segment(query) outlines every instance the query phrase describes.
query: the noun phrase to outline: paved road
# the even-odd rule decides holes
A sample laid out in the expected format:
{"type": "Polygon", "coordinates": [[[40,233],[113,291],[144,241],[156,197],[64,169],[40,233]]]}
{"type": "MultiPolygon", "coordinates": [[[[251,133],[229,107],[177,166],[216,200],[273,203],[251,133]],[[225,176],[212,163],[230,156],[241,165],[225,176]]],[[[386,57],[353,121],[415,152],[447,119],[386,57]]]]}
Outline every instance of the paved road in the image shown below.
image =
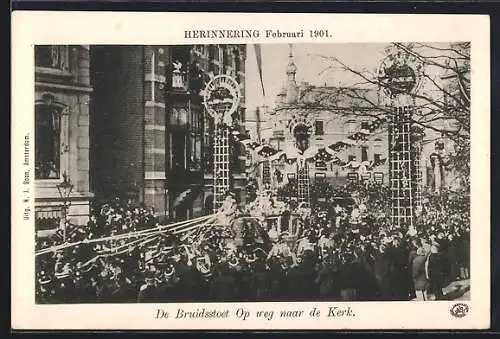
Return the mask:
{"type": "Polygon", "coordinates": [[[455,281],[442,290],[445,294],[445,298],[448,300],[470,300],[470,281],[471,280],[467,279],[465,280],[455,281]]]}
{"type": "Polygon", "coordinates": [[[443,289],[443,293],[445,294],[444,299],[447,300],[470,300],[470,279],[462,280],[453,282],[443,289]]]}
{"type": "Polygon", "coordinates": [[[467,280],[463,280],[455,281],[453,282],[444,289],[446,293],[446,295],[450,296],[450,300],[470,300],[470,281],[468,278],[467,280]]]}

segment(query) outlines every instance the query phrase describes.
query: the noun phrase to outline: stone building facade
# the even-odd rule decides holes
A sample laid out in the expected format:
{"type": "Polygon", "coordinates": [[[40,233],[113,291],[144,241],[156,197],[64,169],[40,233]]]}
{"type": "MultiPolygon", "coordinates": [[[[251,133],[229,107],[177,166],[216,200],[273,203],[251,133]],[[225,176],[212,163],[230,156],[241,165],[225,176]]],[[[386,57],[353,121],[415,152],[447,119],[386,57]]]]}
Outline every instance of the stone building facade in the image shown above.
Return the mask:
{"type": "Polygon", "coordinates": [[[57,187],[66,175],[74,186],[69,199],[71,203],[68,213],[72,223],[85,223],[89,213],[89,203],[93,197],[90,187],[89,166],[89,135],[90,113],[89,106],[92,93],[89,69],[89,45],[39,45],[34,47],[35,59],[35,188],[35,217],[37,229],[51,228],[60,221],[62,214],[61,209],[63,202],[57,187]]]}
{"type": "MultiPolygon", "coordinates": [[[[369,124],[375,119],[370,116],[384,115],[360,99],[366,97],[375,102],[378,100],[378,92],[361,88],[346,88],[326,86],[313,86],[306,82],[298,83],[295,75],[299,71],[294,63],[292,51],[290,49],[289,62],[286,68],[286,84],[277,95],[274,108],[269,117],[269,128],[273,130],[272,135],[268,140],[276,149],[285,150],[293,146],[295,142],[295,138],[289,127],[294,121],[303,119],[312,127],[309,147],[324,148],[346,139],[355,133],[368,128],[369,124]]],[[[367,161],[381,164],[373,168],[372,172],[383,173],[384,182],[387,182],[388,167],[386,162],[382,163],[387,157],[388,142],[387,129],[382,126],[367,137],[365,141],[345,147],[337,156],[345,163],[353,161],[360,163],[367,161]]],[[[328,177],[331,182],[345,183],[347,176],[352,170],[341,165],[329,164],[320,161],[309,165],[309,172],[312,179],[316,175],[328,177]]],[[[295,165],[282,164],[277,166],[286,174],[295,172],[295,165]]]]}
{"type": "MultiPolygon", "coordinates": [[[[91,130],[91,165],[92,187],[97,199],[105,200],[116,196],[125,197],[153,208],[158,217],[179,220],[195,217],[211,211],[210,200],[213,166],[211,166],[211,121],[206,116],[200,92],[204,87],[210,73],[217,74],[230,72],[240,84],[244,84],[245,45],[194,45],[166,46],[91,46],[91,68],[93,88],[91,130]]],[[[245,185],[244,162],[238,143],[234,143],[232,155],[233,173],[236,189],[245,185]]],[[[237,114],[237,121],[244,121],[244,86],[242,86],[243,99],[237,114]]]]}

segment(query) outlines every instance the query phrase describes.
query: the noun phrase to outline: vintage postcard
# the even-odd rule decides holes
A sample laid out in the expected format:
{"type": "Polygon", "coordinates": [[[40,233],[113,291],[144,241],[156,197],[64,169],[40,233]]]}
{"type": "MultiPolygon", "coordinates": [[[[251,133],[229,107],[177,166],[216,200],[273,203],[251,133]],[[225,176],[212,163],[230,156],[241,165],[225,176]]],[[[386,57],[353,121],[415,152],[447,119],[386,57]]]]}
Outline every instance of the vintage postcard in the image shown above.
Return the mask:
{"type": "Polygon", "coordinates": [[[490,76],[489,17],[474,15],[363,15],[333,14],[20,12],[13,13],[12,152],[12,328],[19,329],[487,329],[490,323],[490,188],[489,158],[490,76]]]}

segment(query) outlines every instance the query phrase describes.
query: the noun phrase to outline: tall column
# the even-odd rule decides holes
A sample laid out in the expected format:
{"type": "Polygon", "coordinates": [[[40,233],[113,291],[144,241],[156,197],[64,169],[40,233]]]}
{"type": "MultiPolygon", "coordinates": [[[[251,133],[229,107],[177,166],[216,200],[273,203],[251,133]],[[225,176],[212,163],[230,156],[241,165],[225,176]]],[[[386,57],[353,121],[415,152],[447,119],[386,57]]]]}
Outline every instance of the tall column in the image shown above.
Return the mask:
{"type": "Polygon", "coordinates": [[[389,126],[389,167],[390,165],[389,177],[391,196],[391,218],[394,226],[413,226],[413,196],[412,163],[411,140],[410,138],[411,134],[410,130],[412,113],[413,109],[412,106],[394,102],[393,112],[389,126]]]}
{"type": "Polygon", "coordinates": [[[310,178],[308,168],[308,164],[305,160],[303,163],[299,162],[297,164],[297,192],[298,194],[297,199],[299,204],[304,202],[305,207],[310,207],[310,178]]]}
{"type": "Polygon", "coordinates": [[[415,110],[415,94],[418,90],[422,78],[423,64],[412,54],[410,47],[392,46],[386,50],[388,55],[382,62],[379,71],[379,79],[381,88],[390,108],[388,137],[389,141],[389,186],[391,194],[391,215],[392,225],[396,227],[413,227],[415,213],[421,203],[421,180],[418,145],[416,149],[412,132],[412,123],[415,110]]]}
{"type": "Polygon", "coordinates": [[[165,92],[166,78],[165,65],[167,65],[167,47],[161,46],[145,46],[144,51],[144,110],[145,114],[144,125],[144,188],[143,201],[148,206],[153,206],[158,216],[163,216],[168,214],[168,192],[166,189],[166,177],[167,151],[168,149],[166,141],[166,113],[165,92]]]}
{"type": "Polygon", "coordinates": [[[214,167],[213,180],[213,189],[214,195],[213,206],[214,212],[217,212],[226,198],[227,194],[231,188],[230,151],[230,133],[234,128],[232,115],[238,109],[240,102],[240,86],[234,78],[228,75],[224,74],[212,77],[202,92],[205,108],[208,114],[214,120],[214,140],[213,155],[214,159],[213,163],[214,167]]]}

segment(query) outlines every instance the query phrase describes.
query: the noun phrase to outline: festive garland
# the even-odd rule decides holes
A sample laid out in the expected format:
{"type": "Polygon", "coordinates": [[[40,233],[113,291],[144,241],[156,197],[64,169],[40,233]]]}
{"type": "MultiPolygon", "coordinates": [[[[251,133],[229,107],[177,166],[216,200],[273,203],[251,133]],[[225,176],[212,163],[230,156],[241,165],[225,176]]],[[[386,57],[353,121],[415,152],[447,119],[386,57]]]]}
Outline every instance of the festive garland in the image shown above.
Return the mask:
{"type": "Polygon", "coordinates": [[[145,230],[109,236],[93,239],[87,239],[71,243],[66,243],[43,249],[35,253],[35,256],[43,255],[48,253],[55,252],[82,244],[100,243],[100,242],[121,240],[140,237],[143,239],[148,236],[161,234],[166,232],[170,232],[175,235],[180,234],[200,226],[200,225],[189,226],[213,218],[215,214],[210,215],[197,218],[179,222],[172,224],[160,226],[145,230]]]}

